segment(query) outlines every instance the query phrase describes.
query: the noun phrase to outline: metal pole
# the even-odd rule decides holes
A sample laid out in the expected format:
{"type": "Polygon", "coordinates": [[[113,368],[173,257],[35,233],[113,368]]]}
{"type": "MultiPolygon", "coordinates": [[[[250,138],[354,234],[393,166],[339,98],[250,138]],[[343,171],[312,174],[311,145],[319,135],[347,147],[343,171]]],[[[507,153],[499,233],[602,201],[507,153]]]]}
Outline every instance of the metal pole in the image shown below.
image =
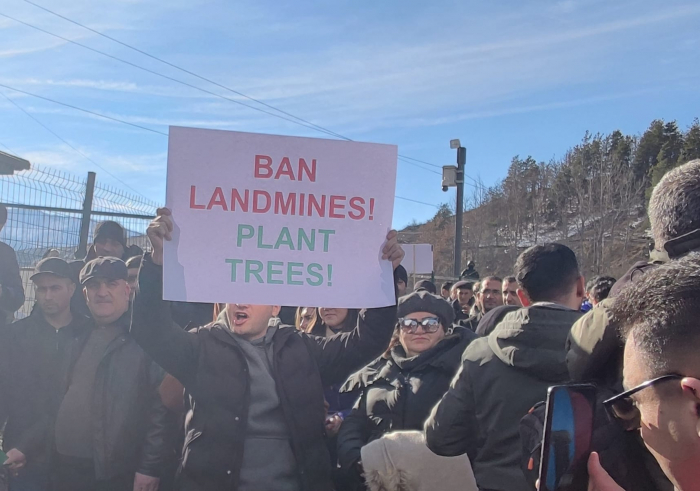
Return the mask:
{"type": "Polygon", "coordinates": [[[79,246],[75,253],[75,259],[83,259],[87,254],[87,248],[89,231],[90,227],[91,211],[93,199],[96,176],[96,172],[88,172],[88,176],[86,184],[85,199],[83,204],[81,225],[79,246]]]}
{"type": "Polygon", "coordinates": [[[456,178],[457,188],[456,219],[455,241],[454,252],[454,277],[459,278],[461,274],[461,254],[462,238],[463,216],[464,186],[464,174],[466,162],[466,148],[459,146],[457,154],[457,174],[456,178]]]}

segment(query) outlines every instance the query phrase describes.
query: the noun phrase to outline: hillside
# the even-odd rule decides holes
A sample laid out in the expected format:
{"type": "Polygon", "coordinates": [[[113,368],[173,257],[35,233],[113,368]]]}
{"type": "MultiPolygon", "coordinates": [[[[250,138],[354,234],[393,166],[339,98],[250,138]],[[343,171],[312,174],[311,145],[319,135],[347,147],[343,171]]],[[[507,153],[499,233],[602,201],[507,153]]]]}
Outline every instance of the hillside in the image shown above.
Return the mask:
{"type": "MultiPolygon", "coordinates": [[[[576,252],[585,275],[610,274],[619,278],[634,261],[646,259],[650,240],[646,203],[653,187],[667,171],[687,161],[700,158],[700,123],[697,119],[685,132],[680,130],[675,122],[654,121],[642,136],[629,136],[617,131],[607,135],[586,133],[581,142],[568,150],[562,159],[539,163],[531,157],[514,157],[505,178],[489,189],[478,181],[466,181],[462,252],[464,266],[468,260],[473,260],[481,274],[511,275],[517,256],[525,249],[535,244],[555,241],[566,244],[576,252]]],[[[451,276],[453,268],[455,220],[453,208],[444,204],[434,217],[426,223],[412,225],[403,230],[402,238],[405,242],[433,244],[436,276],[451,276]]]]}

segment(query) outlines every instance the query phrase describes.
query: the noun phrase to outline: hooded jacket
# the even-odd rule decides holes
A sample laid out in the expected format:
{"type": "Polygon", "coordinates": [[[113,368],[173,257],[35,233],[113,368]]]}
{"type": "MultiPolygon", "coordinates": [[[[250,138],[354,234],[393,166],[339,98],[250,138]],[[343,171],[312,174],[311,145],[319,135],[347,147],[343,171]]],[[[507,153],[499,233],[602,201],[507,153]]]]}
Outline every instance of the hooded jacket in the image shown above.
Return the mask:
{"type": "Polygon", "coordinates": [[[509,313],[488,337],[478,339],[469,345],[462,358],[462,367],[442,400],[435,408],[426,425],[426,437],[429,448],[438,455],[455,456],[467,453],[472,463],[478,487],[483,490],[516,491],[530,491],[520,467],[521,451],[519,421],[536,403],[545,399],[548,387],[568,381],[566,362],[565,340],[572,325],[582,313],[555,304],[541,303],[509,313]]]}
{"type": "Polygon", "coordinates": [[[363,446],[389,432],[400,430],[421,430],[432,409],[446,392],[452,379],[461,365],[461,356],[465,349],[476,337],[474,333],[462,327],[456,327],[453,334],[447,336],[431,349],[415,357],[407,358],[403,348],[400,344],[392,350],[388,358],[380,358],[350,377],[341,390],[343,392],[360,392],[360,397],[352,412],[344,421],[338,437],[338,455],[341,466],[345,469],[351,469],[360,458],[360,451],[363,446]]]}
{"type": "MultiPolygon", "coordinates": [[[[178,485],[180,491],[235,491],[239,486],[251,400],[251,378],[246,357],[226,326],[218,322],[187,332],[173,326],[169,304],[162,299],[162,270],[146,254],[139,275],[139,291],[135,299],[131,332],[135,339],[154,360],[183,384],[189,396],[185,427],[186,432],[178,485]]],[[[339,382],[377,356],[386,348],[397,320],[395,306],[363,311],[353,332],[326,338],[322,338],[303,333],[290,326],[281,326],[274,335],[270,352],[272,373],[289,433],[300,487],[304,491],[328,491],[332,490],[330,457],[325,443],[323,387],[339,382]]]]}

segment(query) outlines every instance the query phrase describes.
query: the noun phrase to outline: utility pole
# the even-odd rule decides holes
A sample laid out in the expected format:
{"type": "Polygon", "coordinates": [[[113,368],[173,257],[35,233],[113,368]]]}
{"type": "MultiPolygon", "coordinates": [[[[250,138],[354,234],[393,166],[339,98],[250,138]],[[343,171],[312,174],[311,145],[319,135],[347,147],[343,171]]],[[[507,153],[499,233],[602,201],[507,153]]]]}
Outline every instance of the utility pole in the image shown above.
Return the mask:
{"type": "Polygon", "coordinates": [[[457,150],[457,166],[443,166],[443,172],[442,191],[447,192],[449,187],[457,187],[456,208],[456,222],[454,252],[454,277],[459,278],[461,274],[461,254],[464,192],[464,177],[466,161],[466,148],[462,146],[459,139],[450,140],[450,148],[457,150]]]}
{"type": "Polygon", "coordinates": [[[460,145],[457,149],[457,166],[456,183],[457,187],[456,218],[455,243],[454,250],[454,276],[459,279],[462,268],[461,253],[462,239],[463,217],[464,187],[464,176],[466,161],[466,148],[460,145]]]}

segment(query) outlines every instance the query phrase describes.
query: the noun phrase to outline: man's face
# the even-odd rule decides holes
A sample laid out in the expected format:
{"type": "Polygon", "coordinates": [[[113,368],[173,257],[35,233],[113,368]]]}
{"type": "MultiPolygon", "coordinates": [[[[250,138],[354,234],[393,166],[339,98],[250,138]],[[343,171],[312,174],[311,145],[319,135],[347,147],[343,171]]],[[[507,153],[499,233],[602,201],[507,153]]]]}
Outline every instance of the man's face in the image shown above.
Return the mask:
{"type": "Polygon", "coordinates": [[[398,296],[400,297],[405,295],[407,287],[406,282],[405,282],[401,279],[400,278],[397,282],[398,296]]]}
{"type": "Polygon", "coordinates": [[[250,341],[264,337],[268,328],[270,319],[278,315],[281,307],[277,306],[247,305],[243,304],[227,304],[226,308],[230,326],[233,332],[250,341]]]}
{"type": "Polygon", "coordinates": [[[457,295],[457,299],[461,307],[465,307],[469,305],[469,303],[473,296],[473,292],[470,288],[464,287],[466,288],[460,288],[456,290],[457,295]]]}
{"type": "Polygon", "coordinates": [[[43,313],[48,316],[53,316],[64,313],[70,309],[70,302],[76,286],[70,279],[60,277],[49,273],[39,275],[32,280],[35,286],[35,297],[40,308],[43,313]]]}
{"type": "Polygon", "coordinates": [[[128,284],[125,280],[111,280],[103,278],[91,278],[83,287],[83,291],[86,299],[87,305],[95,321],[100,325],[108,325],[119,319],[122,315],[128,311],[130,295],[130,288],[128,284]]]}
{"type": "Polygon", "coordinates": [[[122,258],[124,254],[124,248],[121,243],[112,239],[105,238],[101,238],[96,240],[94,244],[96,253],[98,257],[111,257],[122,258]]]}
{"type": "Polygon", "coordinates": [[[138,285],[138,276],[139,268],[138,267],[134,268],[128,268],[128,277],[127,282],[131,290],[130,296],[132,301],[137,291],[138,285]]]}
{"type": "MultiPolygon", "coordinates": [[[[692,397],[685,397],[678,380],[670,380],[645,389],[631,396],[641,413],[641,435],[646,445],[659,463],[664,472],[679,489],[687,489],[679,484],[689,477],[697,478],[697,470],[700,459],[700,419],[695,401],[692,397]]],[[[646,381],[665,374],[654,373],[649,367],[644,354],[637,347],[634,341],[634,335],[630,335],[625,345],[624,360],[624,386],[626,390],[638,386],[646,381]]]]}
{"type": "Polygon", "coordinates": [[[522,305],[517,295],[517,282],[512,282],[508,283],[504,282],[502,286],[503,305],[519,306],[523,306],[522,305]]]}
{"type": "Polygon", "coordinates": [[[501,287],[501,283],[495,280],[489,280],[488,282],[482,283],[479,295],[479,300],[484,314],[499,306],[503,305],[503,301],[501,287]]]}

